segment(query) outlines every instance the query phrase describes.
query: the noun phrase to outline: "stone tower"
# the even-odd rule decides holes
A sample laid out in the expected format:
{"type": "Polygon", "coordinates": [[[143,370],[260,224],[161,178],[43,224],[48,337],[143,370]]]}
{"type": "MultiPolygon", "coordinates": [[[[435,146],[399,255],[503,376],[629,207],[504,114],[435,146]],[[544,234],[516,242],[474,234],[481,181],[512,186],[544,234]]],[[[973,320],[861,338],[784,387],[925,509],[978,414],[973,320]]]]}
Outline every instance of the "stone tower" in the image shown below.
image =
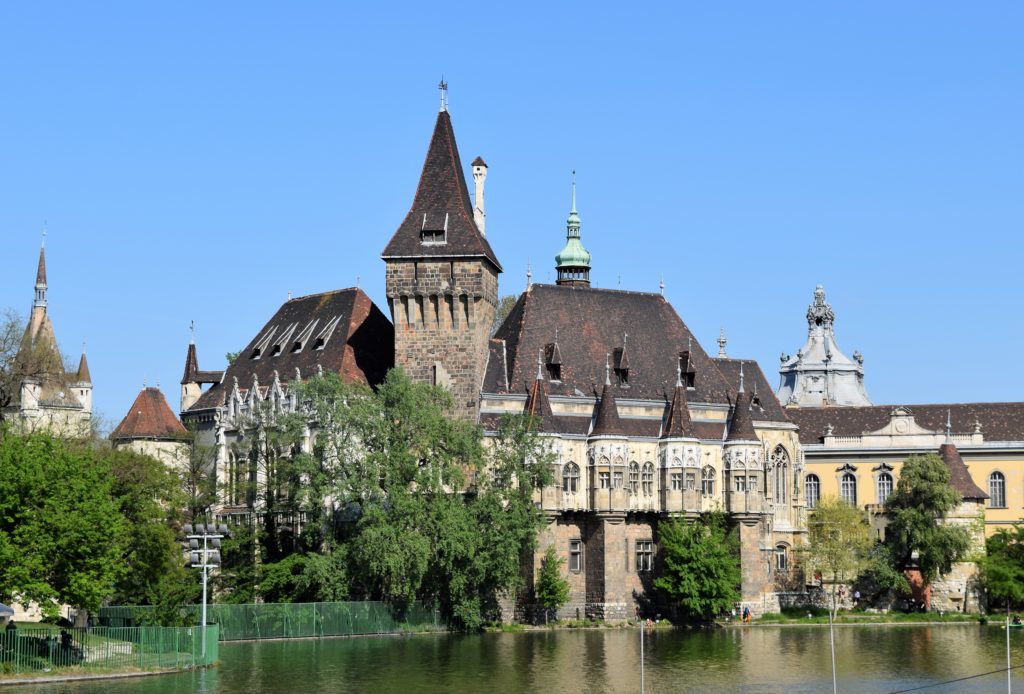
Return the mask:
{"type": "MultiPolygon", "coordinates": [[[[457,415],[471,419],[478,418],[480,390],[486,365],[488,340],[497,309],[497,278],[502,268],[475,218],[445,98],[443,99],[411,209],[381,254],[386,264],[386,293],[394,327],[395,365],[402,367],[413,380],[444,386],[453,393],[457,415]]],[[[479,181],[480,220],[482,224],[482,176],[479,181]]]]}

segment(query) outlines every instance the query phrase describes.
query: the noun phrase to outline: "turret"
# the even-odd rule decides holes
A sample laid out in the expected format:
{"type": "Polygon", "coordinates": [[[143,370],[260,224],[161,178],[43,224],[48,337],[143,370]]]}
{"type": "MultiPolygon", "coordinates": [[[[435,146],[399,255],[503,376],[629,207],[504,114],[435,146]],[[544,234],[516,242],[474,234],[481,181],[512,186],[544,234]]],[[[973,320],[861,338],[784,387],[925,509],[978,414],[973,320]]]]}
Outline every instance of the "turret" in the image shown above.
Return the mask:
{"type": "MultiPolygon", "coordinates": [[[[682,373],[682,365],[676,361],[677,380],[662,429],[661,439],[659,443],[659,457],[661,468],[662,510],[671,513],[685,512],[695,514],[700,513],[704,474],[701,468],[701,446],[695,434],[689,411],[682,373]]],[[[713,495],[713,488],[708,488],[709,496],[713,495]]]]}
{"type": "Polygon", "coordinates": [[[753,519],[764,511],[764,487],[763,447],[753,427],[751,412],[751,396],[745,391],[743,370],[741,364],[739,388],[723,450],[726,508],[728,513],[753,519]]]}
{"type": "Polygon", "coordinates": [[[557,285],[590,287],[590,280],[589,275],[591,264],[591,255],[583,246],[581,242],[581,222],[576,207],[576,191],[575,172],[573,170],[571,211],[567,220],[567,238],[565,246],[556,256],[557,285]]]}

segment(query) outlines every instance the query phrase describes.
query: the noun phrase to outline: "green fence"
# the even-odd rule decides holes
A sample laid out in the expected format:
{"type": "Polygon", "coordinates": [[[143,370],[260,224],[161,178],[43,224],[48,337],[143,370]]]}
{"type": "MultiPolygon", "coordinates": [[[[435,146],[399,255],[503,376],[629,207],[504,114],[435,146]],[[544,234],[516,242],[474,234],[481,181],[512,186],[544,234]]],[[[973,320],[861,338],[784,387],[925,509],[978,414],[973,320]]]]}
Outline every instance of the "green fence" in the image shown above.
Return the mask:
{"type": "MultiPolygon", "coordinates": [[[[283,638],[299,638],[383,634],[410,631],[436,631],[445,629],[445,625],[436,609],[415,605],[400,618],[395,618],[386,602],[351,602],[236,604],[214,604],[208,606],[207,621],[220,626],[220,639],[224,641],[283,638]]],[[[99,609],[100,624],[114,626],[129,626],[146,622],[152,607],[112,606],[99,609]]],[[[199,621],[199,606],[184,607],[186,618],[199,621]]]]}
{"type": "Polygon", "coordinates": [[[204,655],[203,630],[199,627],[98,627],[83,629],[40,626],[22,627],[0,631],[0,673],[13,674],[66,668],[125,671],[171,669],[189,669],[216,663],[219,657],[218,645],[219,627],[213,624],[206,628],[205,651],[204,655]]]}

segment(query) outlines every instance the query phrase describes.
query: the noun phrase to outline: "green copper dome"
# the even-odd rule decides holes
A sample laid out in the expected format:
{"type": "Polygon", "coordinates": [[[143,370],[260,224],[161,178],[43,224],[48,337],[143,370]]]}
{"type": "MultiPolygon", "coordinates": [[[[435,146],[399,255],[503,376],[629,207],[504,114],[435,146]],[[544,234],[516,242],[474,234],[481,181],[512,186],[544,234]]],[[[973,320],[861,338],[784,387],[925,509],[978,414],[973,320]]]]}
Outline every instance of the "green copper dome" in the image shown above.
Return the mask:
{"type": "Polygon", "coordinates": [[[557,283],[578,286],[589,286],[589,272],[591,261],[591,254],[583,247],[580,237],[581,222],[576,209],[576,199],[575,172],[573,172],[572,195],[572,207],[567,222],[567,238],[565,246],[556,256],[557,283]]]}

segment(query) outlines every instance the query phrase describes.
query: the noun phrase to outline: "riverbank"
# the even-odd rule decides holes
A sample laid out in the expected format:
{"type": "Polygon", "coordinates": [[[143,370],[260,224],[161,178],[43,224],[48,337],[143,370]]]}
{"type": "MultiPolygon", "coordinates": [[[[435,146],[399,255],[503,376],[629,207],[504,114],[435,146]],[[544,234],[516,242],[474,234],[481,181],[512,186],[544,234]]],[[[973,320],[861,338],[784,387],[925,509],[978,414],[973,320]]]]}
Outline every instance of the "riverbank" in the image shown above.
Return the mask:
{"type": "Polygon", "coordinates": [[[139,671],[81,672],[82,671],[25,673],[19,675],[0,678],[0,687],[19,685],[30,685],[104,680],[115,680],[181,673],[180,669],[168,668],[169,669],[139,671]]]}
{"type": "MultiPolygon", "coordinates": [[[[832,622],[839,625],[911,625],[961,623],[985,624],[990,621],[986,615],[954,613],[894,613],[854,612],[840,611],[832,622]]],[[[821,613],[768,613],[748,623],[738,620],[718,620],[718,624],[725,627],[756,626],[815,625],[827,625],[829,621],[828,614],[822,611],[821,613]]]]}

